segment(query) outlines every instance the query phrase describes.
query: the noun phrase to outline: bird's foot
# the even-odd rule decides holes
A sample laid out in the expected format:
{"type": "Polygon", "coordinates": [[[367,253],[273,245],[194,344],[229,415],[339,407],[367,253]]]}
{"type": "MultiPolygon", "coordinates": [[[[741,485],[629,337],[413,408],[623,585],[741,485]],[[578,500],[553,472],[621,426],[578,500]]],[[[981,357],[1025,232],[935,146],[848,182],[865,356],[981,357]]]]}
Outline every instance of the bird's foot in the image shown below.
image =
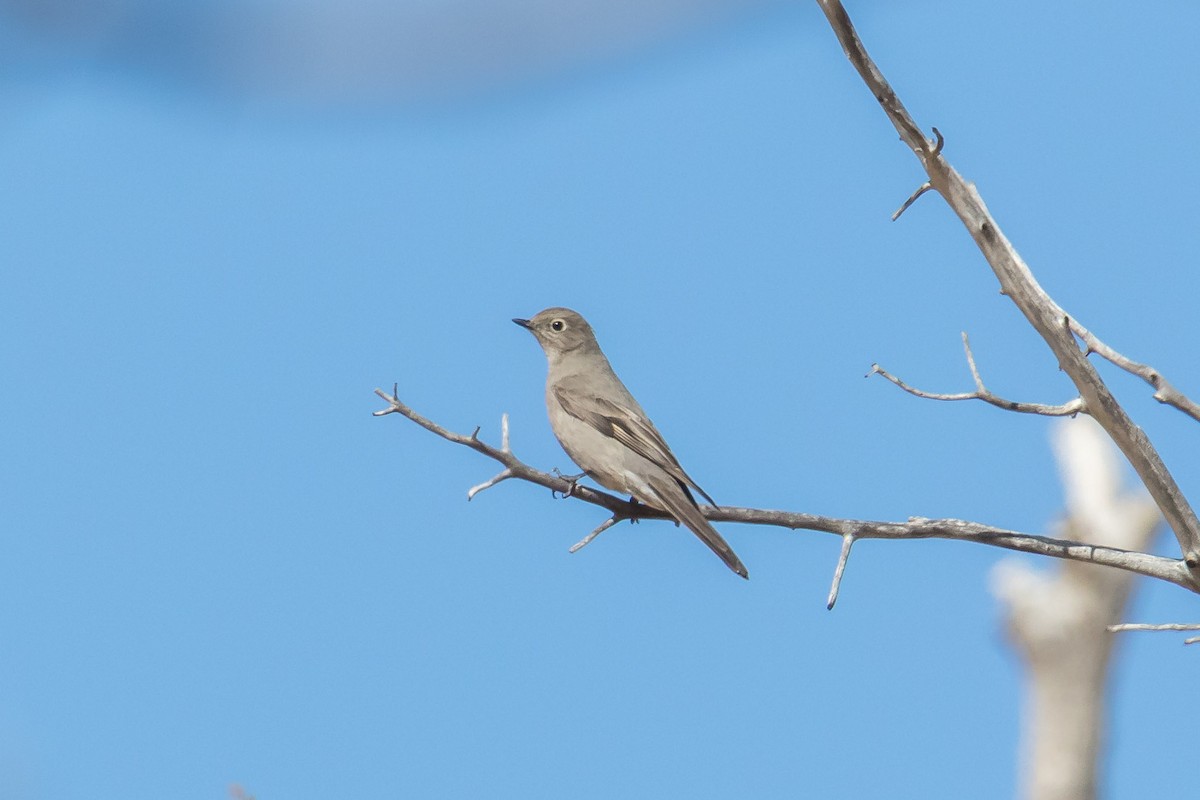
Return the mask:
{"type": "MultiPolygon", "coordinates": [[[[557,467],[551,471],[558,477],[569,482],[569,485],[566,491],[561,493],[562,499],[568,498],[574,495],[578,486],[578,482],[588,473],[584,472],[574,475],[564,475],[557,467]]],[[[552,489],[552,496],[556,496],[560,493],[552,489]]]]}
{"type": "Polygon", "coordinates": [[[629,517],[631,524],[638,524],[640,519],[636,514],[636,510],[638,506],[642,505],[640,501],[635,497],[631,496],[629,499],[629,503],[633,508],[633,512],[629,517]]]}

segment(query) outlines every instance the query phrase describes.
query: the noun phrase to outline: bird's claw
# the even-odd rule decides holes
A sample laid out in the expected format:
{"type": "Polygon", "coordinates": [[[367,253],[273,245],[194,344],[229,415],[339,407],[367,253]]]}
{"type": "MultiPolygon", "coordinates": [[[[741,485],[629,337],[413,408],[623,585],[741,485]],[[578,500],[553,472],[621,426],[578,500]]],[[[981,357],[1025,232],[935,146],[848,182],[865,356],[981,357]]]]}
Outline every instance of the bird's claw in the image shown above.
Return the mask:
{"type": "MultiPolygon", "coordinates": [[[[584,472],[574,475],[567,475],[562,473],[558,468],[554,468],[551,472],[561,479],[568,481],[569,485],[566,491],[561,493],[562,500],[568,498],[574,495],[578,486],[578,482],[588,473],[584,472]]],[[[552,497],[556,497],[560,493],[552,489],[552,497]]]]}

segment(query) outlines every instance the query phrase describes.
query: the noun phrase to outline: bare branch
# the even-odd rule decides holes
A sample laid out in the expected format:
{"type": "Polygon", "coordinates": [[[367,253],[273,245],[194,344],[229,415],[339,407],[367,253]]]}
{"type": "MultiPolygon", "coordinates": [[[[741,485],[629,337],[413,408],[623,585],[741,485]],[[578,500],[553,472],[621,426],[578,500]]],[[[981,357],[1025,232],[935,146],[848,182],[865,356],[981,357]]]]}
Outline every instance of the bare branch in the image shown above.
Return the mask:
{"type": "Polygon", "coordinates": [[[470,488],[467,493],[467,497],[468,501],[472,500],[479,493],[494,486],[499,483],[510,478],[514,477],[513,471],[506,469],[484,482],[470,488]]]}
{"type": "Polygon", "coordinates": [[[932,184],[926,180],[891,216],[892,221],[896,221],[911,205],[925,193],[933,188],[932,184]]]}
{"type": "Polygon", "coordinates": [[[1154,398],[1161,403],[1172,406],[1200,422],[1200,406],[1178,390],[1155,368],[1132,360],[1115,351],[1078,322],[1071,319],[1071,330],[1084,342],[1088,353],[1096,353],[1120,368],[1144,380],[1155,389],[1154,398]]]}
{"type": "MultiPolygon", "coordinates": [[[[491,479],[470,488],[467,493],[468,501],[472,500],[477,494],[505,480],[511,478],[515,475],[510,468],[506,468],[491,479]]],[[[511,454],[509,430],[509,418],[507,413],[503,413],[501,420],[501,452],[511,454]]],[[[470,438],[477,442],[480,428],[476,427],[470,438]]],[[[393,395],[389,402],[395,399],[393,395]]],[[[388,413],[390,409],[383,413],[388,413]]]]}
{"type": "MultiPolygon", "coordinates": [[[[1132,623],[1123,623],[1107,626],[1107,630],[1111,632],[1138,631],[1191,631],[1200,630],[1200,624],[1194,623],[1176,623],[1154,624],[1132,623]]],[[[1200,642],[1200,636],[1186,638],[1182,644],[1188,645],[1200,642]]]]}
{"type": "Polygon", "coordinates": [[[921,398],[943,401],[956,401],[980,399],[977,392],[952,393],[938,393],[926,391],[913,387],[885,370],[874,362],[867,377],[877,373],[906,392],[921,398]]]}
{"type": "Polygon", "coordinates": [[[817,0],[846,54],[902,138],[922,163],[930,182],[959,217],[998,278],[1003,293],[1011,299],[1051,349],[1059,363],[1075,385],[1090,415],[1097,420],[1134,468],[1176,536],[1186,564],[1200,580],[1200,521],[1145,433],[1131,420],[1076,342],[1069,316],[1042,288],[991,215],[978,192],[946,160],[935,143],[926,138],[868,54],[840,0],[817,0]]]}
{"type": "Polygon", "coordinates": [[[617,523],[623,518],[619,514],[615,514],[601,524],[581,540],[569,548],[568,552],[574,553],[583,548],[603,532],[617,523]]]}
{"type": "Polygon", "coordinates": [[[842,536],[842,544],[831,587],[827,602],[827,609],[832,610],[837,600],[840,589],[840,584],[847,564],[851,549],[856,538],[854,534],[850,533],[842,536]]]}
{"type": "Polygon", "coordinates": [[[628,501],[578,483],[561,475],[543,472],[524,463],[508,449],[494,447],[478,438],[478,428],[470,435],[459,434],[441,426],[418,413],[401,401],[394,385],[392,395],[377,388],[374,393],[387,402],[389,406],[372,413],[378,417],[396,413],[406,417],[425,429],[446,440],[472,449],[502,464],[506,469],[492,479],[472,488],[471,496],[504,480],[516,478],[542,486],[566,496],[572,496],[619,513],[624,517],[655,517],[663,514],[645,513],[651,510],[643,506],[636,506],[628,501]]]}
{"type": "MultiPolygon", "coordinates": [[[[934,538],[973,542],[1024,552],[1113,567],[1165,581],[1200,594],[1200,584],[1193,579],[1183,561],[1114,547],[1076,542],[1003,529],[965,520],[914,517],[905,522],[872,521],[835,518],[797,512],[724,506],[701,506],[700,511],[711,521],[740,523],[819,531],[862,539],[910,540],[934,538]]],[[[454,433],[418,414],[392,395],[376,388],[375,393],[388,402],[389,408],[374,412],[376,416],[399,413],[446,440],[468,447],[505,465],[511,476],[565,494],[571,489],[571,482],[554,474],[538,470],[522,462],[511,453],[491,446],[476,437],[454,433]]],[[[620,498],[578,483],[571,493],[572,497],[607,509],[619,518],[671,519],[665,512],[620,498]]]]}
{"type": "Polygon", "coordinates": [[[1122,623],[1107,626],[1107,630],[1111,632],[1140,631],[1189,631],[1200,630],[1200,623],[1173,623],[1157,624],[1135,623],[1122,623]]]}
{"type": "Polygon", "coordinates": [[[878,374],[907,392],[921,398],[945,401],[978,400],[1009,411],[1049,416],[1074,416],[1080,413],[1087,413],[1083,400],[1078,397],[1065,403],[1057,405],[1011,401],[996,395],[986,388],[978,370],[969,342],[967,334],[963,331],[962,338],[967,360],[976,388],[974,392],[948,394],[929,392],[912,387],[899,378],[886,371],[877,364],[873,364],[870,374],[878,374]]]}

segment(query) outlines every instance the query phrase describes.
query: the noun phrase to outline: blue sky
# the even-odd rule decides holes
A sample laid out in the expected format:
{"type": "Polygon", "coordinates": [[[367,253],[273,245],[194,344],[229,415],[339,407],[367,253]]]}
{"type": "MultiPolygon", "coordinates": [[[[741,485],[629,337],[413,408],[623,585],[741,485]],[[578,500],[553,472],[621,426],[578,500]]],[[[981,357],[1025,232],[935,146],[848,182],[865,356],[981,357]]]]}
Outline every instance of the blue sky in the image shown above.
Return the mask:
{"type": "MultiPolygon", "coordinates": [[[[318,88],[283,69],[223,73],[200,37],[175,44],[170,3],[124,3],[142,34],[96,40],[0,4],[0,261],[3,265],[0,434],[0,793],[12,798],[216,798],[238,783],[261,800],[342,797],[1012,797],[1022,678],[986,584],[1003,551],[951,542],[858,544],[834,612],[824,608],[839,541],[825,534],[721,525],[752,575],[741,582],[687,532],[662,523],[622,524],[576,555],[566,549],[603,519],[600,510],[509,481],[466,503],[465,490],[495,473],[494,464],[394,416],[377,420],[373,389],[398,383],[405,402],[449,427],[495,439],[507,411],[516,453],[536,467],[571,469],[544,419],[542,353],[509,319],[564,304],[588,316],[614,365],[696,478],[719,502],[859,517],[957,516],[1033,532],[1049,531],[1062,505],[1045,421],[980,405],[922,402],[865,373],[874,361],[929,390],[969,389],[958,332],[967,330],[988,385],[1011,398],[1062,403],[1072,391],[940,198],[927,195],[896,224],[888,216],[924,177],[854,73],[815,4],[673,3],[663,22],[607,26],[567,48],[517,46],[427,81],[421,66],[363,63],[318,88]]],[[[848,4],[867,46],[919,122],[945,132],[947,157],[970,179],[1051,295],[1115,348],[1154,365],[1196,397],[1196,153],[1196,5],[869,3],[848,4]]],[[[1173,702],[1197,657],[1173,635],[1129,634],[1117,660],[1106,784],[1110,796],[1165,796],[1186,780],[1197,727],[1173,702]]],[[[1127,375],[1103,371],[1196,502],[1200,429],[1127,375]]],[[[1194,597],[1143,583],[1129,617],[1141,621],[1195,621],[1194,597]]]]}

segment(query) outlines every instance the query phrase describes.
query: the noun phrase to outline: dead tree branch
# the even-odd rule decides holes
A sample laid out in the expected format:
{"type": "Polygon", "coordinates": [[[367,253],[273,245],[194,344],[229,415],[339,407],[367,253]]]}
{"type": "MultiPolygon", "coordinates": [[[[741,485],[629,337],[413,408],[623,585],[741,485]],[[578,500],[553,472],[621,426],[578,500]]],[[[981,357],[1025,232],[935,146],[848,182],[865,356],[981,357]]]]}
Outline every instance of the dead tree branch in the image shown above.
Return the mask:
{"type": "MultiPolygon", "coordinates": [[[[964,520],[913,517],[903,523],[835,518],[798,512],[726,506],[701,506],[702,513],[713,522],[730,522],[826,532],[846,538],[899,540],[944,539],[972,542],[1063,559],[1107,566],[1166,581],[1199,594],[1200,587],[1182,561],[1146,553],[1013,531],[964,520]]],[[[478,429],[470,435],[455,433],[422,416],[399,400],[394,387],[392,395],[376,388],[375,393],[389,404],[386,408],[374,412],[375,417],[398,413],[446,440],[472,449],[504,465],[501,475],[526,481],[604,508],[613,513],[614,518],[601,525],[574,549],[581,547],[604,530],[622,519],[668,519],[668,515],[649,506],[634,503],[525,464],[508,449],[491,446],[478,437],[478,429]]],[[[829,600],[836,600],[840,571],[829,600]]],[[[838,566],[844,571],[844,556],[838,566]]],[[[489,485],[501,482],[494,478],[489,485]]]]}
{"type": "Polygon", "coordinates": [[[932,184],[926,181],[892,214],[892,220],[895,221],[925,193],[933,188],[932,184]]]}
{"type": "Polygon", "coordinates": [[[967,334],[963,331],[962,338],[967,360],[976,388],[974,392],[949,394],[929,392],[915,388],[874,363],[868,376],[878,374],[908,393],[921,398],[946,401],[979,400],[1005,410],[1016,412],[1050,416],[1074,416],[1087,411],[1081,398],[1076,398],[1063,404],[1055,405],[1012,401],[996,395],[986,388],[978,369],[972,352],[967,334]]]}
{"type": "MultiPolygon", "coordinates": [[[[1124,623],[1106,626],[1109,632],[1141,631],[1200,631],[1200,624],[1192,623],[1174,623],[1156,624],[1134,623],[1124,623]]],[[[1200,636],[1185,638],[1183,645],[1200,643],[1200,636]]]]}
{"type": "Polygon", "coordinates": [[[919,159],[931,183],[964,224],[1000,282],[1002,292],[1012,300],[1051,349],[1061,368],[1072,380],[1089,414],[1098,422],[1134,468],[1176,536],[1186,565],[1200,580],[1200,521],[1145,433],[1129,417],[1076,342],[1072,318],[1042,289],[1026,264],[994,220],[973,184],[968,183],[946,160],[936,142],[928,140],[868,54],[840,0],[817,0],[847,56],[902,138],[919,159]]]}
{"type": "Polygon", "coordinates": [[[1200,406],[1178,390],[1155,368],[1132,360],[1117,352],[1072,318],[1071,327],[1076,336],[1084,342],[1088,353],[1096,353],[1118,367],[1144,380],[1155,389],[1154,399],[1161,403],[1174,407],[1196,420],[1200,422],[1200,406]]]}
{"type": "Polygon", "coordinates": [[[1111,632],[1142,631],[1193,631],[1200,630],[1200,624],[1196,623],[1171,623],[1157,624],[1135,623],[1121,623],[1107,626],[1107,630],[1111,632]]]}
{"type": "Polygon", "coordinates": [[[832,610],[839,595],[841,583],[851,550],[856,538],[855,533],[849,533],[842,536],[842,544],[833,579],[827,601],[827,609],[832,610]]]}

